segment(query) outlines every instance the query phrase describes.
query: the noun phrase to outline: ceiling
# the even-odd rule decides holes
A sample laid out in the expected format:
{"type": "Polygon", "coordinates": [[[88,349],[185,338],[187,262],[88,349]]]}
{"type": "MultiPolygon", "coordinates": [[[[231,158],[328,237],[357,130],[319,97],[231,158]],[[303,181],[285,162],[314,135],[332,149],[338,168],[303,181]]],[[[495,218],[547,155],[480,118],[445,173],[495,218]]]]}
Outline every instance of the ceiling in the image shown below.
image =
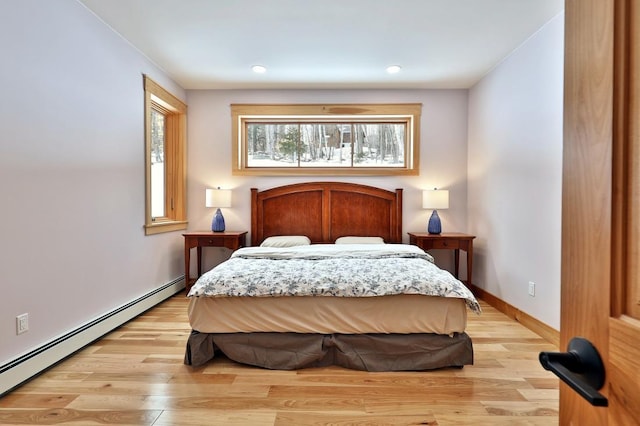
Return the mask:
{"type": "Polygon", "coordinates": [[[469,88],[564,8],[564,0],[179,0],[78,0],[168,74],[185,89],[231,89],[336,88],[469,88]],[[401,71],[390,75],[384,70],[390,65],[401,65],[401,71]],[[262,74],[252,72],[251,65],[264,65],[268,70],[262,74]]]}

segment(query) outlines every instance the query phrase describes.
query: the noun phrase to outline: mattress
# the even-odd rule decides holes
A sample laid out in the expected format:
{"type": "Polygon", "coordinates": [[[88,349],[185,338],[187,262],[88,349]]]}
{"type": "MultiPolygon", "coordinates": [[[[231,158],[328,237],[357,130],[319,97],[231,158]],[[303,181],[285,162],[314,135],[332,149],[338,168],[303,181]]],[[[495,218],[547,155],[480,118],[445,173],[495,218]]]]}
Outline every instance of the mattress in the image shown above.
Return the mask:
{"type": "Polygon", "coordinates": [[[228,333],[281,332],[332,334],[332,333],[351,334],[379,333],[386,334],[431,333],[449,335],[465,331],[467,319],[465,299],[402,294],[397,295],[359,298],[298,296],[268,297],[191,297],[188,310],[189,318],[192,329],[201,333],[228,333]]]}

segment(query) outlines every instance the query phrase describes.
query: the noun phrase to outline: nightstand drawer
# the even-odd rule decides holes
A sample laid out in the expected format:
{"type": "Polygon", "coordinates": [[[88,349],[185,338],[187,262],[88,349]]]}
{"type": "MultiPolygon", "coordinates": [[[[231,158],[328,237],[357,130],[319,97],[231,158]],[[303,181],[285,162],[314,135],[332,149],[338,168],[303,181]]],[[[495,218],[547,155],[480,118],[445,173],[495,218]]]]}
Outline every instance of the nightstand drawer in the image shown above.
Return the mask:
{"type": "Polygon", "coordinates": [[[197,237],[197,244],[200,246],[224,246],[225,240],[224,238],[220,237],[211,236],[207,236],[205,237],[197,237]]]}
{"type": "Polygon", "coordinates": [[[431,247],[434,249],[459,249],[460,247],[460,241],[458,240],[435,240],[431,242],[431,247]]]}

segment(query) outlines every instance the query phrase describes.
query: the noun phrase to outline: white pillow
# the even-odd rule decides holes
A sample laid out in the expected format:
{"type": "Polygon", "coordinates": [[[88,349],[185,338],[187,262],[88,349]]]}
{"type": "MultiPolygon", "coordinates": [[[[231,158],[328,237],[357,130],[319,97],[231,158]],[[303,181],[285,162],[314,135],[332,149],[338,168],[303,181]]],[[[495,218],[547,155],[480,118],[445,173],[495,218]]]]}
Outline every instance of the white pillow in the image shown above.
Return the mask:
{"type": "Polygon", "coordinates": [[[384,241],[382,237],[364,237],[350,236],[341,237],[335,240],[335,244],[384,244],[384,241]]]}
{"type": "Polygon", "coordinates": [[[311,242],[309,238],[305,236],[272,236],[265,239],[260,245],[260,247],[289,247],[306,245],[310,245],[311,242]]]}

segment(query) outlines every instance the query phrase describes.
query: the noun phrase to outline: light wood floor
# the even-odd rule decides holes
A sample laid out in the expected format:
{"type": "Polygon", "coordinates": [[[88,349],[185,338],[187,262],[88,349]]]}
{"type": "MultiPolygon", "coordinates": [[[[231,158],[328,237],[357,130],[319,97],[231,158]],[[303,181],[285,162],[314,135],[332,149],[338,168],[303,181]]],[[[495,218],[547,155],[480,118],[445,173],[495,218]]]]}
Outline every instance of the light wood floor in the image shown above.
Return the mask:
{"type": "Polygon", "coordinates": [[[182,364],[185,344],[189,331],[184,294],[179,294],[118,329],[11,393],[0,399],[0,425],[72,424],[77,425],[111,424],[126,425],[296,425],[319,424],[346,425],[558,425],[558,380],[540,366],[537,360],[539,351],[556,351],[554,346],[484,303],[481,317],[470,313],[468,333],[474,342],[475,365],[462,368],[423,372],[368,373],[333,367],[298,371],[271,371],[239,365],[221,357],[200,368],[189,367],[182,364]]]}

